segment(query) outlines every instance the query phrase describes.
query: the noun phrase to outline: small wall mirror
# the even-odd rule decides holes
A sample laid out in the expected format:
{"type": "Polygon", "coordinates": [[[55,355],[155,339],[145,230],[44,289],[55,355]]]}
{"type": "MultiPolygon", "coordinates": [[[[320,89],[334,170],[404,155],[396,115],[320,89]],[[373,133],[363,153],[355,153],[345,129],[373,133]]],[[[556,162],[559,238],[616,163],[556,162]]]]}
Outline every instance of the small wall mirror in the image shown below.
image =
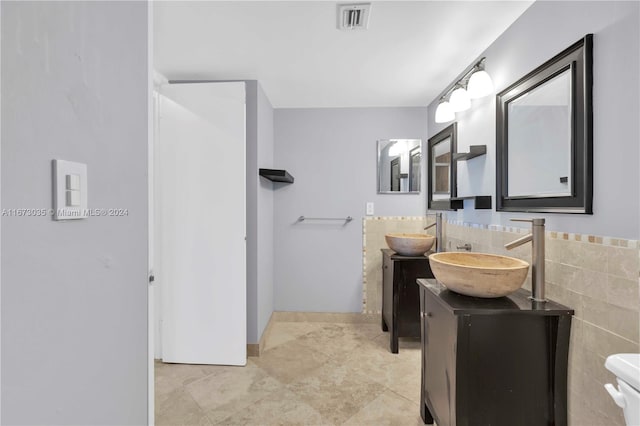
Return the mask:
{"type": "Polygon", "coordinates": [[[592,213],[592,103],[591,98],[592,76],[592,35],[587,36],[527,75],[497,95],[497,210],[508,211],[579,213],[592,213]]]}
{"type": "Polygon", "coordinates": [[[429,172],[428,208],[434,210],[451,210],[451,198],[456,197],[457,193],[456,186],[456,176],[457,174],[456,163],[453,159],[453,154],[457,149],[457,125],[455,122],[431,138],[429,140],[428,168],[429,172]]]}
{"type": "Polygon", "coordinates": [[[378,188],[378,193],[389,193],[393,194],[406,193],[420,193],[422,159],[421,148],[421,139],[388,139],[386,140],[378,140],[377,172],[378,188]]]}

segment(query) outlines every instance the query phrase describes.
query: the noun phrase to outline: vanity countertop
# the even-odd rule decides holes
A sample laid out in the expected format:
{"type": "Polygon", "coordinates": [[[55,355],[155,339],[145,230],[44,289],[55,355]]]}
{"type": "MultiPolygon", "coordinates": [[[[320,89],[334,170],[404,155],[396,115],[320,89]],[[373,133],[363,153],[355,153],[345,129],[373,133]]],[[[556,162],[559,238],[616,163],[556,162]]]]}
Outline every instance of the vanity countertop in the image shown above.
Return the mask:
{"type": "Polygon", "coordinates": [[[545,303],[534,302],[529,298],[532,293],[522,288],[507,296],[498,298],[482,298],[466,296],[449,290],[442,284],[435,279],[417,279],[418,285],[434,294],[446,309],[456,315],[473,314],[518,314],[551,315],[573,315],[575,310],[550,300],[545,303]]]}
{"type": "Polygon", "coordinates": [[[392,249],[386,248],[381,249],[381,250],[384,254],[388,254],[393,260],[422,260],[427,257],[431,254],[435,252],[431,250],[422,255],[416,256],[406,256],[398,254],[394,251],[392,249]]]}

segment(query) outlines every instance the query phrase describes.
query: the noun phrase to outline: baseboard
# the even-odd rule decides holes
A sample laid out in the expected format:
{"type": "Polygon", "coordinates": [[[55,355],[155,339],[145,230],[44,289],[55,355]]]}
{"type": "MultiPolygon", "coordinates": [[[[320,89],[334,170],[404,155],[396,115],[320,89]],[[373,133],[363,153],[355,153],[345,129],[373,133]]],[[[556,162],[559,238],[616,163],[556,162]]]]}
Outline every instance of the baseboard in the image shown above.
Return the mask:
{"type": "Polygon", "coordinates": [[[260,345],[259,343],[257,344],[247,344],[247,356],[250,357],[259,357],[260,355],[260,345]]]}
{"type": "Polygon", "coordinates": [[[266,341],[270,333],[272,328],[272,324],[275,322],[274,318],[274,314],[273,312],[265,328],[259,341],[259,343],[247,344],[247,356],[252,357],[259,357],[264,349],[266,341]]]}
{"type": "Polygon", "coordinates": [[[320,312],[292,312],[281,311],[273,313],[272,318],[274,322],[316,322],[339,323],[380,323],[380,314],[364,313],[342,313],[320,312]]]}

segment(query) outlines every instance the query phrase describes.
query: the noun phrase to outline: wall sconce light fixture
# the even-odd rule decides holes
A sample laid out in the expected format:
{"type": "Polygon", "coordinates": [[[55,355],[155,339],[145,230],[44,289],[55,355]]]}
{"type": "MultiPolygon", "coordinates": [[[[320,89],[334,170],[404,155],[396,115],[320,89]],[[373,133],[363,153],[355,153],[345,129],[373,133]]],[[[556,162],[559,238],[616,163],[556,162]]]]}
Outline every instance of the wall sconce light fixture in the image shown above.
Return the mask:
{"type": "Polygon", "coordinates": [[[467,110],[471,107],[471,100],[470,96],[465,88],[460,86],[451,93],[449,101],[451,105],[454,112],[459,112],[467,110]]]}
{"type": "Polygon", "coordinates": [[[484,69],[484,63],[485,57],[483,57],[464,73],[461,78],[448,88],[440,98],[440,102],[436,110],[435,117],[435,123],[446,123],[455,119],[455,112],[460,112],[469,109],[471,105],[471,100],[489,95],[493,92],[493,84],[490,76],[484,69]]]}
{"type": "Polygon", "coordinates": [[[436,110],[435,115],[435,123],[444,123],[455,120],[455,114],[452,108],[450,103],[443,97],[440,102],[436,110]]]}

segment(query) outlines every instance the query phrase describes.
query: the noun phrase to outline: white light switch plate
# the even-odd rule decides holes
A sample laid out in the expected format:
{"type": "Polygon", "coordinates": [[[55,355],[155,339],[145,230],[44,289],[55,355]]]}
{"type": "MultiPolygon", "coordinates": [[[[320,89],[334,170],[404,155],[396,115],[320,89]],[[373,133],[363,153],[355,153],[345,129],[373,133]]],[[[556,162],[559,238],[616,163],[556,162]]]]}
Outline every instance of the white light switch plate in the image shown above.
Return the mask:
{"type": "Polygon", "coordinates": [[[80,188],[80,176],[76,174],[67,174],[66,177],[66,189],[69,190],[79,190],[80,188]]]}
{"type": "Polygon", "coordinates": [[[369,216],[374,215],[374,203],[372,202],[367,202],[366,205],[366,215],[368,215],[369,216]]]}
{"type": "Polygon", "coordinates": [[[88,217],[87,204],[87,168],[86,164],[73,162],[62,160],[52,160],[53,176],[53,207],[54,211],[53,220],[60,220],[82,219],[88,217]]]}
{"type": "Polygon", "coordinates": [[[79,207],[81,202],[80,191],[74,190],[67,190],[66,193],[66,206],[64,207],[79,207]]]}

